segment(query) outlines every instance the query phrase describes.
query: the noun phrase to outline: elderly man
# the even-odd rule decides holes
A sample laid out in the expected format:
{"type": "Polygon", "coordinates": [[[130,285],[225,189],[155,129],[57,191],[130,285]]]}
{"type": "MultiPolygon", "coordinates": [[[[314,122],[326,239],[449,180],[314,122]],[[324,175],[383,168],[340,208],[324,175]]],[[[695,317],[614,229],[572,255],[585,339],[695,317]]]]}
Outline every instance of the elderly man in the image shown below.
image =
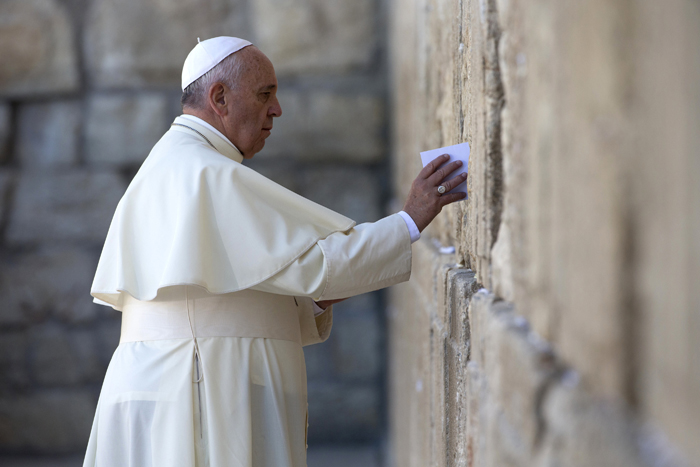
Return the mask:
{"type": "Polygon", "coordinates": [[[91,292],[97,302],[123,311],[120,343],[111,360],[100,395],[84,466],[115,467],[258,467],[306,466],[307,393],[303,346],[326,340],[332,326],[332,304],[345,298],[406,281],[411,273],[411,244],[445,205],[463,198],[464,194],[444,194],[465,181],[463,176],[444,181],[460,164],[441,166],[448,158],[440,158],[419,173],[402,211],[373,223],[356,225],[352,220],[296,195],[241,164],[261,150],[282,110],[276,96],[277,84],[273,66],[263,53],[245,40],[223,36],[199,43],[190,53],[183,68],[183,113],[154,147],[118,204],[101,256],[91,292]]]}

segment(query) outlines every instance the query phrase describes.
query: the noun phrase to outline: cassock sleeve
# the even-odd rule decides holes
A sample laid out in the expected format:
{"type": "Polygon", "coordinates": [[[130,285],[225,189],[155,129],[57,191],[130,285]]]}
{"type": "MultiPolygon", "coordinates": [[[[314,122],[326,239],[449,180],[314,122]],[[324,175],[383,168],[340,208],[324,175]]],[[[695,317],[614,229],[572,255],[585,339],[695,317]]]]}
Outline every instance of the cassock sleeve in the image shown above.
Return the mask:
{"type": "Polygon", "coordinates": [[[336,232],[321,240],[286,268],[252,288],[256,290],[299,297],[300,313],[300,322],[302,329],[304,344],[324,341],[328,337],[332,323],[332,308],[314,318],[312,299],[316,301],[345,298],[390,286],[408,280],[411,272],[411,237],[405,221],[398,213],[372,223],[363,223],[345,232],[336,232]]]}

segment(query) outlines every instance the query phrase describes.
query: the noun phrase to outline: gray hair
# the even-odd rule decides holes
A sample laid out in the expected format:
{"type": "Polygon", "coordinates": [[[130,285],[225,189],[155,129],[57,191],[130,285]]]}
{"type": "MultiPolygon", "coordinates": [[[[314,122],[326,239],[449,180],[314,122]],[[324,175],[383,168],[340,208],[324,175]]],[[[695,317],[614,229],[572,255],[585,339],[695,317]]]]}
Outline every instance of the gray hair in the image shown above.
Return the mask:
{"type": "Polygon", "coordinates": [[[244,69],[244,61],[240,57],[240,53],[232,53],[206,73],[190,84],[183,92],[181,98],[181,104],[184,109],[185,106],[197,109],[202,110],[206,107],[207,99],[207,93],[212,85],[218,83],[222,83],[234,90],[237,86],[241,75],[244,69]]]}

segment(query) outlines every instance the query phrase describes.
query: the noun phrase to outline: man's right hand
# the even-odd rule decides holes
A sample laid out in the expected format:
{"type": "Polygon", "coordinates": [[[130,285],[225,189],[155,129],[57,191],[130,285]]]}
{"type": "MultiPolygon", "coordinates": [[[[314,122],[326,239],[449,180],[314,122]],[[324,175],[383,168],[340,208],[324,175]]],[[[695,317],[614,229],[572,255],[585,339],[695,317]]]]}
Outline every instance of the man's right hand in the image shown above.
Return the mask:
{"type": "Polygon", "coordinates": [[[462,166],[462,161],[455,161],[443,167],[438,168],[450,159],[446,154],[436,158],[423,168],[413,183],[405,204],[402,210],[411,216],[419,230],[423,231],[441,211],[444,206],[466,198],[466,194],[461,192],[446,194],[451,190],[467,180],[467,174],[465,173],[445,182],[445,178],[462,166]],[[445,187],[445,194],[441,194],[437,191],[440,185],[445,187]]]}

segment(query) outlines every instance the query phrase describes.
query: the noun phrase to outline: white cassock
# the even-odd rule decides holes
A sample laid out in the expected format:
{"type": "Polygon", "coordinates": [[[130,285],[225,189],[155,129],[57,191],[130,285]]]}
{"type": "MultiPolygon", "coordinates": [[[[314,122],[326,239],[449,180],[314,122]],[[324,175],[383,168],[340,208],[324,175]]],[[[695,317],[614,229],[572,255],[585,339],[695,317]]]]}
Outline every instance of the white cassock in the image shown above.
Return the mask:
{"type": "Polygon", "coordinates": [[[404,212],[362,225],[297,195],[241,164],[242,154],[221,134],[200,119],[182,115],[151,151],[117,207],[99,263],[91,292],[96,301],[123,311],[120,343],[112,357],[102,388],[83,466],[89,467],[306,467],[307,401],[306,371],[302,346],[327,340],[332,326],[332,307],[322,312],[313,301],[350,297],[408,280],[411,268],[411,243],[418,231],[404,212]]]}

